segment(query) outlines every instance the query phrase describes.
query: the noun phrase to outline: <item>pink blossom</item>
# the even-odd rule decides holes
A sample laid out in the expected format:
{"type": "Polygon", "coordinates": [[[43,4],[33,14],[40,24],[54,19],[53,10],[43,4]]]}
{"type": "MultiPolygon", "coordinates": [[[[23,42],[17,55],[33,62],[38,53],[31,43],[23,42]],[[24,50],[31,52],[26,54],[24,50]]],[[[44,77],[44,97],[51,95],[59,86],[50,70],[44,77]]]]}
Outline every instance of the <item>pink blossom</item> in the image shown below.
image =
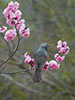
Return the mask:
{"type": "Polygon", "coordinates": [[[70,49],[67,45],[65,52],[66,50],[65,55],[69,53],[70,49]]]}
{"type": "Polygon", "coordinates": [[[12,2],[12,1],[7,5],[9,6],[5,9],[4,9],[3,13],[6,18],[9,14],[9,13],[13,12],[14,14],[16,10],[17,11],[19,7],[19,3],[17,2],[12,2]]]}
{"type": "Polygon", "coordinates": [[[8,18],[7,23],[9,26],[14,26],[16,24],[14,23],[18,23],[13,19],[9,19],[8,18]]]}
{"type": "Polygon", "coordinates": [[[17,10],[13,15],[12,19],[13,17],[13,19],[18,20],[20,19],[22,14],[20,10],[17,10]]]}
{"type": "Polygon", "coordinates": [[[6,20],[12,19],[17,20],[19,20],[20,19],[22,14],[20,10],[18,10],[14,12],[13,13],[10,9],[10,11],[7,9],[5,9],[5,14],[4,14],[6,18],[6,20]]]}
{"type": "Polygon", "coordinates": [[[61,56],[57,53],[56,52],[55,57],[56,61],[58,62],[62,62],[65,58],[65,56],[61,56]]]}
{"type": "Polygon", "coordinates": [[[58,44],[57,46],[58,50],[61,46],[62,48],[62,41],[60,40],[56,43],[58,44]]]}
{"type": "Polygon", "coordinates": [[[12,40],[16,37],[17,33],[13,30],[11,29],[7,31],[4,37],[6,41],[8,41],[12,40]]]}
{"type": "Polygon", "coordinates": [[[49,63],[49,68],[53,70],[56,70],[60,68],[60,64],[56,64],[58,63],[54,60],[51,60],[49,63]]]}
{"type": "Polygon", "coordinates": [[[25,29],[25,25],[23,24],[20,29],[20,33],[21,37],[25,38],[29,38],[30,34],[30,29],[29,28],[25,29]]]}
{"type": "Polygon", "coordinates": [[[62,47],[66,47],[67,46],[67,42],[65,40],[62,44],[62,47]]]}
{"type": "Polygon", "coordinates": [[[19,30],[20,30],[21,26],[24,24],[25,20],[23,19],[19,21],[18,21],[16,25],[16,29],[19,30]]]}
{"type": "Polygon", "coordinates": [[[60,53],[64,55],[68,54],[70,49],[68,46],[64,47],[66,48],[62,47],[57,51],[60,53]]]}
{"type": "Polygon", "coordinates": [[[10,16],[12,12],[14,13],[18,10],[19,6],[19,3],[17,2],[12,2],[12,1],[7,5],[9,6],[5,9],[4,9],[3,13],[5,17],[6,17],[10,16]]]}
{"type": "Polygon", "coordinates": [[[26,27],[24,23],[23,23],[21,27],[20,28],[19,34],[20,33],[21,35],[24,30],[25,28],[26,27]]]}
{"type": "Polygon", "coordinates": [[[41,69],[44,71],[48,70],[49,67],[48,66],[49,64],[47,60],[46,63],[45,63],[43,68],[41,69]]]}
{"type": "Polygon", "coordinates": [[[32,59],[29,55],[27,51],[24,55],[25,59],[24,62],[30,65],[32,65],[30,66],[34,68],[35,67],[34,60],[35,59],[32,59]]]}
{"type": "Polygon", "coordinates": [[[25,59],[24,62],[28,64],[30,63],[31,59],[32,58],[28,55],[25,59]]]}
{"type": "Polygon", "coordinates": [[[24,55],[25,58],[30,55],[28,53],[27,51],[24,55]]]}
{"type": "MultiPolygon", "coordinates": [[[[12,26],[16,25],[18,21],[21,17],[21,13],[18,9],[15,13],[11,12],[6,18],[7,24],[11,26],[12,26]]],[[[8,11],[8,13],[9,13],[9,12],[8,11]]]]}
{"type": "Polygon", "coordinates": [[[35,68],[34,59],[31,59],[30,63],[28,63],[32,66],[31,67],[35,68]]]}
{"type": "Polygon", "coordinates": [[[9,19],[9,17],[11,13],[11,12],[10,8],[6,8],[5,10],[4,8],[3,15],[7,18],[8,17],[9,19]]]}
{"type": "Polygon", "coordinates": [[[12,1],[8,4],[8,8],[9,6],[14,13],[19,7],[19,3],[17,2],[12,2],[12,1]]]}
{"type": "Polygon", "coordinates": [[[57,46],[58,52],[64,55],[68,54],[70,49],[67,45],[66,41],[62,42],[60,39],[57,44],[57,46]]]}
{"type": "Polygon", "coordinates": [[[62,47],[66,47],[67,45],[66,41],[62,42],[60,39],[57,43],[58,44],[57,47],[59,49],[62,47]]]}
{"type": "Polygon", "coordinates": [[[7,27],[3,26],[1,27],[0,28],[0,32],[2,33],[6,31],[7,29],[7,27]]]}
{"type": "Polygon", "coordinates": [[[8,5],[8,6],[3,12],[4,16],[6,17],[6,21],[8,25],[13,26],[17,23],[18,20],[20,20],[22,14],[20,10],[18,10],[19,6],[19,3],[17,2],[13,2],[11,1],[8,5]]]}

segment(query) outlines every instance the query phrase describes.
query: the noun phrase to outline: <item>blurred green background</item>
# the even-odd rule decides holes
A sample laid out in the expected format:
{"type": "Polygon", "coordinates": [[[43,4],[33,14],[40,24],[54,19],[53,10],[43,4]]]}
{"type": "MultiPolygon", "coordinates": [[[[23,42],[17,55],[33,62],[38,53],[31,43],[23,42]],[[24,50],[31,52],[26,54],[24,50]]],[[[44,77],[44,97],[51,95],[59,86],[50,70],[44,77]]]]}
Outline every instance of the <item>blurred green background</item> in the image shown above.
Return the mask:
{"type": "MultiPolygon", "coordinates": [[[[22,12],[22,18],[26,20],[26,25],[30,27],[31,31],[31,33],[30,38],[26,39],[23,39],[21,42],[18,50],[14,57],[7,63],[0,68],[1,71],[4,68],[3,72],[13,72],[19,70],[30,67],[28,65],[23,63],[24,57],[23,59],[23,54],[27,51],[32,55],[37,49],[41,43],[46,42],[53,45],[53,47],[48,50],[49,58],[49,60],[54,59],[54,55],[57,51],[56,47],[58,39],[59,40],[66,40],[70,48],[70,53],[67,55],[65,60],[61,63],[61,67],[59,70],[55,71],[49,70],[45,72],[42,72],[42,77],[43,79],[41,83],[35,84],[32,80],[32,76],[33,78],[34,71],[33,71],[11,75],[0,75],[0,100],[75,100],[75,0],[11,0],[14,1],[18,1],[20,4],[20,8],[19,8],[22,12]]],[[[0,34],[0,62],[1,62],[9,55],[10,49],[9,47],[12,47],[12,43],[10,42],[9,44],[3,40],[2,36],[0,34]]],[[[9,28],[7,29],[11,28],[6,24],[6,21],[2,13],[3,11],[7,6],[10,0],[0,0],[0,26],[5,25],[9,28]]]]}

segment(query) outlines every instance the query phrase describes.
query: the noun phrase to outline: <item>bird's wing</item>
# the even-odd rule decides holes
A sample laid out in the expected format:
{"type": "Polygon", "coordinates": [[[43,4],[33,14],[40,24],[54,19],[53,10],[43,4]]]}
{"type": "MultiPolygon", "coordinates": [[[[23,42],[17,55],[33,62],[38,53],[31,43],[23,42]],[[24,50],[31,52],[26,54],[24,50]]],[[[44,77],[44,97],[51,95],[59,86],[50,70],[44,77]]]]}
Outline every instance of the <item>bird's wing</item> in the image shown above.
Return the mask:
{"type": "Polygon", "coordinates": [[[47,58],[48,55],[46,51],[41,49],[39,49],[35,52],[34,56],[35,64],[39,64],[42,65],[46,62],[47,58]]]}

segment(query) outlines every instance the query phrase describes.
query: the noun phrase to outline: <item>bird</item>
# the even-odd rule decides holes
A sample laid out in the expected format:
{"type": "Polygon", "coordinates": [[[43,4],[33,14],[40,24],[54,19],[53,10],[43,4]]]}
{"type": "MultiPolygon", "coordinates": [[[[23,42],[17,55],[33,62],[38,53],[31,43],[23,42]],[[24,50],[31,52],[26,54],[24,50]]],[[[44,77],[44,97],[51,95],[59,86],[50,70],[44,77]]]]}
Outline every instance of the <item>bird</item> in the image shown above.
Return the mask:
{"type": "Polygon", "coordinates": [[[49,49],[47,48],[51,46],[47,43],[42,43],[39,48],[34,54],[34,59],[35,63],[34,61],[35,65],[35,72],[33,77],[33,81],[36,83],[37,83],[41,82],[39,81],[42,80],[41,75],[41,73],[43,66],[47,60],[48,56],[47,50],[49,49]]]}

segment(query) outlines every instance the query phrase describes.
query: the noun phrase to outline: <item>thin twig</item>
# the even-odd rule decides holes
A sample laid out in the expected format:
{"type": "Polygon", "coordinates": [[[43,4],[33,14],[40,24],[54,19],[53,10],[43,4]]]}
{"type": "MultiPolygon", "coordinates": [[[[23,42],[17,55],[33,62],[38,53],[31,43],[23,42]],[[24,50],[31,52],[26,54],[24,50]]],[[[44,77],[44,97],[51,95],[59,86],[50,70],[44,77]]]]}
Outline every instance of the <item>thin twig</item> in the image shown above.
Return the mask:
{"type": "Polygon", "coordinates": [[[22,84],[22,83],[15,80],[14,79],[14,78],[8,75],[1,74],[3,75],[0,75],[7,80],[10,80],[8,81],[13,83],[22,89],[26,91],[26,90],[30,92],[35,94],[44,95],[44,93],[43,92],[36,90],[38,89],[31,88],[24,84],[22,84]],[[14,80],[14,81],[13,82],[13,80],[14,80]]]}
{"type": "Polygon", "coordinates": [[[4,65],[0,71],[1,72],[7,67],[5,66],[4,65]]]}
{"type": "Polygon", "coordinates": [[[70,95],[75,96],[75,93],[71,91],[68,90],[68,91],[59,92],[51,98],[49,98],[53,100],[56,99],[57,96],[66,95],[70,95]]]}
{"type": "Polygon", "coordinates": [[[5,43],[6,43],[9,55],[10,55],[11,51],[10,45],[9,44],[4,38],[3,34],[0,34],[0,35],[5,43]]]}
{"type": "Polygon", "coordinates": [[[15,47],[14,41],[11,41],[11,42],[13,45],[13,51],[15,47]]]}
{"type": "Polygon", "coordinates": [[[30,68],[26,69],[13,72],[0,72],[0,74],[15,74],[19,73],[26,72],[33,70],[33,68],[30,69],[30,68]]]}

